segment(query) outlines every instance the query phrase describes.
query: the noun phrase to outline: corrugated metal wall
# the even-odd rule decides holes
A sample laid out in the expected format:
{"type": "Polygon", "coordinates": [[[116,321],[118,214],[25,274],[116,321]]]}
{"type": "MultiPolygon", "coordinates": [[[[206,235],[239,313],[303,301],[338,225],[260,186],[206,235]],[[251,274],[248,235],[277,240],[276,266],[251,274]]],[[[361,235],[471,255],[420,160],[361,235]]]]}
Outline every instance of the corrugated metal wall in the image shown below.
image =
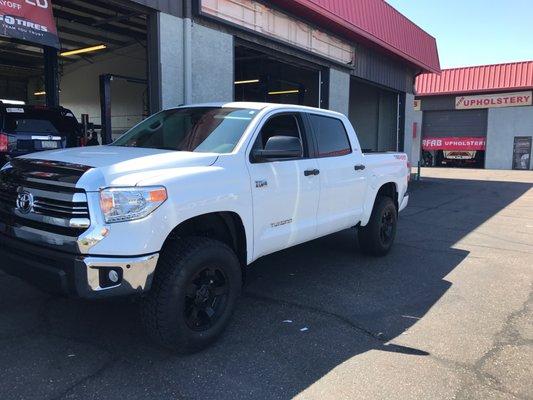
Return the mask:
{"type": "Polygon", "coordinates": [[[407,66],[381,53],[361,45],[355,44],[355,68],[352,75],[403,92],[413,93],[414,87],[414,71],[410,70],[407,66]]]}

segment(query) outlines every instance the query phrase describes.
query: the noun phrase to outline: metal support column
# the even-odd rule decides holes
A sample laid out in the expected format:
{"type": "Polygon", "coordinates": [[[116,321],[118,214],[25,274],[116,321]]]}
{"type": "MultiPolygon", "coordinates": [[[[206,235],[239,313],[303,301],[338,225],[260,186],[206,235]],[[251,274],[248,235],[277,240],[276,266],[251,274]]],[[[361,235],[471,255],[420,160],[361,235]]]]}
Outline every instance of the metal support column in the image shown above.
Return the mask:
{"type": "Polygon", "coordinates": [[[46,101],[46,105],[50,107],[55,107],[59,106],[59,74],[58,55],[58,51],[56,48],[45,46],[44,49],[44,73],[45,81],[46,101]]]}
{"type": "Polygon", "coordinates": [[[99,79],[100,85],[100,96],[101,118],[101,136],[102,144],[108,144],[112,142],[112,133],[111,110],[111,83],[112,75],[106,74],[108,75],[100,75],[99,79]]]}
{"type": "Polygon", "coordinates": [[[160,32],[160,12],[154,12],[148,15],[148,53],[147,62],[149,99],[149,113],[154,114],[162,109],[162,88],[161,79],[162,73],[161,69],[160,32]]]}

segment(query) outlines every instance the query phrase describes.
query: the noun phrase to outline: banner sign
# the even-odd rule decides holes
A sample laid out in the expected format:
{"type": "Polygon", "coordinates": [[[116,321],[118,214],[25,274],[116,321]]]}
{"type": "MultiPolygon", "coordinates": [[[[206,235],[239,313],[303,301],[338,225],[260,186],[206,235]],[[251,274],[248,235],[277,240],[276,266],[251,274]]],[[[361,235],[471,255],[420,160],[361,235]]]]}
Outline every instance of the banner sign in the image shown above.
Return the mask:
{"type": "Polygon", "coordinates": [[[526,92],[519,92],[483,95],[467,96],[460,96],[456,97],[455,109],[471,109],[490,108],[507,107],[526,106],[530,106],[533,104],[532,99],[532,91],[526,92]]]}
{"type": "Polygon", "coordinates": [[[60,45],[57,30],[53,16],[51,0],[0,0],[0,36],[9,37],[56,48],[60,48],[60,45]]]}
{"type": "Polygon", "coordinates": [[[446,150],[450,151],[454,150],[469,151],[485,150],[486,146],[486,137],[433,137],[423,139],[422,144],[423,150],[446,150]]]}

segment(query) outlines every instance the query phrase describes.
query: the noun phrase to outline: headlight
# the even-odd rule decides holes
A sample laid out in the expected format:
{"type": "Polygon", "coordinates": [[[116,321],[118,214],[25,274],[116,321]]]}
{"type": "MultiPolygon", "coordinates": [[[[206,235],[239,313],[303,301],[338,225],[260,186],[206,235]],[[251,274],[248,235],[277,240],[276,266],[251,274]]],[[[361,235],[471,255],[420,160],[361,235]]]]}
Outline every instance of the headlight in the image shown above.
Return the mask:
{"type": "Polygon", "coordinates": [[[111,188],[100,190],[100,205],[105,218],[106,223],[112,223],[130,221],[140,219],[146,217],[154,211],[167,200],[167,190],[163,187],[133,187],[129,188],[111,188]]]}

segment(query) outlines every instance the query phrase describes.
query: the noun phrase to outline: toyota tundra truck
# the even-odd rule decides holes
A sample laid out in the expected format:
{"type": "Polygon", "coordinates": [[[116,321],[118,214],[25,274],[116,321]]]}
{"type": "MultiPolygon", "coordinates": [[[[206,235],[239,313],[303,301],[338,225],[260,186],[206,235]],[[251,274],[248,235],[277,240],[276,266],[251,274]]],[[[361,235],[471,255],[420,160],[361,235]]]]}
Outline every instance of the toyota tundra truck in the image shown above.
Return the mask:
{"type": "Polygon", "coordinates": [[[139,295],[142,319],[148,334],[158,343],[175,351],[190,352],[204,348],[219,336],[228,323],[241,291],[247,267],[258,258],[323,236],[354,227],[358,230],[356,248],[376,256],[388,254],[395,239],[399,212],[407,206],[409,171],[405,153],[363,154],[355,130],[345,116],[335,112],[299,106],[251,103],[229,103],[186,106],[162,111],[141,122],[110,145],[45,151],[13,159],[0,170],[0,267],[9,274],[20,277],[46,290],[71,296],[94,299],[112,296],[139,295]]]}

